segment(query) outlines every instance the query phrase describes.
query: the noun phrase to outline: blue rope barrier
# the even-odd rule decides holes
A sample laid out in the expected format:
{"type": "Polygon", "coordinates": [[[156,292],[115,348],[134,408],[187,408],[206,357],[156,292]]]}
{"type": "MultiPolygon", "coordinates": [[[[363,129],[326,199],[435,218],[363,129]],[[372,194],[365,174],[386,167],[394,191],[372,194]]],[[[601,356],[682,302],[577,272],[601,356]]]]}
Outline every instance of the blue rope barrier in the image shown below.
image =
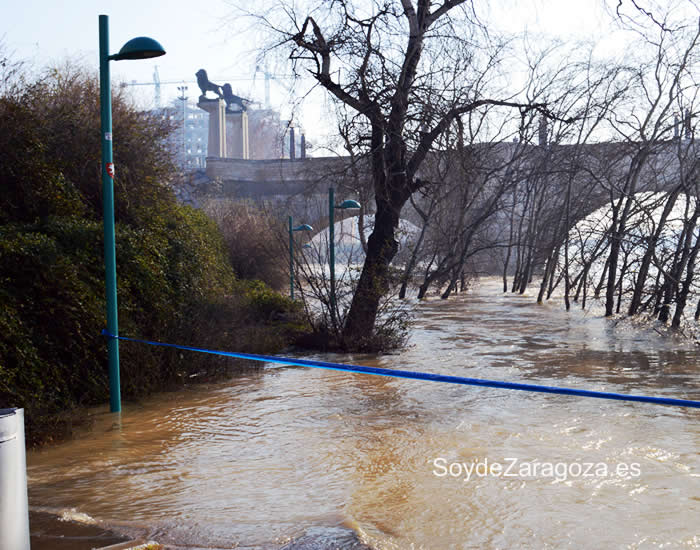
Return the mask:
{"type": "Polygon", "coordinates": [[[419,372],[326,362],[302,359],[212,350],[203,348],[151,341],[112,335],[106,330],[102,330],[102,334],[110,338],[156,346],[167,347],[184,350],[256,361],[350,372],[399,378],[494,388],[576,396],[603,399],[649,403],[653,404],[700,408],[700,401],[680,399],[575,389],[570,388],[508,382],[419,372]]]}

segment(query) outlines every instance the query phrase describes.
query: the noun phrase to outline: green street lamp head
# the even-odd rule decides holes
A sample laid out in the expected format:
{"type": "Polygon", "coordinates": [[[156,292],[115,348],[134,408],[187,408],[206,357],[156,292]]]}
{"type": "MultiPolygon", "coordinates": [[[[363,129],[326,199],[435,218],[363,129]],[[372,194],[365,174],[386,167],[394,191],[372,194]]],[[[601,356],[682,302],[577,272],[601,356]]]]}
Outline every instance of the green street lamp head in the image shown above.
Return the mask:
{"type": "Polygon", "coordinates": [[[303,224],[291,230],[294,231],[313,231],[313,227],[307,224],[303,224]]]}
{"type": "Polygon", "coordinates": [[[109,56],[109,60],[135,60],[152,58],[161,56],[166,53],[164,49],[160,43],[153,39],[148,37],[138,37],[130,40],[122,47],[118,54],[109,56]]]}
{"type": "Polygon", "coordinates": [[[346,200],[339,204],[341,205],[335,206],[335,208],[340,209],[357,209],[361,208],[361,207],[360,203],[354,200],[346,200]]]}

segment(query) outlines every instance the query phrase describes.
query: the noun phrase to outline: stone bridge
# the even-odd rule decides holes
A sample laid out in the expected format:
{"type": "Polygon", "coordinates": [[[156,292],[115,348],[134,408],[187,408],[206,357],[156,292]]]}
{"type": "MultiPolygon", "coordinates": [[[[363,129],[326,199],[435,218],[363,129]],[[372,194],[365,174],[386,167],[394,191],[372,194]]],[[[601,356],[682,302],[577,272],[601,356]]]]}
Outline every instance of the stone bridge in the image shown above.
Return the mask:
{"type": "MultiPolygon", "coordinates": [[[[328,225],[328,187],[335,187],[337,203],[349,198],[364,202],[364,211],[370,213],[374,205],[373,196],[362,199],[360,192],[367,180],[366,171],[361,164],[353,165],[349,157],[307,157],[302,143],[301,158],[294,158],[294,133],[290,130],[290,158],[263,160],[249,160],[246,145],[236,144],[237,140],[247,140],[247,124],[238,123],[243,114],[219,114],[222,119],[212,126],[214,118],[210,116],[209,154],[205,172],[196,173],[179,191],[180,198],[186,202],[249,201],[272,211],[282,219],[292,214],[296,223],[309,223],[318,232],[328,225]],[[214,130],[225,127],[227,131],[218,133],[214,130]]],[[[480,166],[503,172],[509,163],[513,166],[524,183],[536,178],[548,178],[553,193],[563,192],[570,180],[572,187],[572,196],[577,202],[577,220],[619,196],[620,188],[634,156],[640,149],[639,143],[603,143],[579,145],[502,143],[472,145],[469,150],[480,166]]],[[[682,169],[678,158],[698,159],[695,140],[679,138],[654,145],[640,175],[636,191],[668,191],[677,185],[682,169]]],[[[356,211],[337,210],[335,219],[357,215],[356,211]]],[[[417,223],[416,214],[408,206],[402,216],[417,223]]],[[[453,184],[465,176],[456,170],[450,177],[453,184]]],[[[438,181],[428,173],[425,177],[438,181]]],[[[698,165],[696,160],[686,165],[698,165]]]]}
{"type": "Polygon", "coordinates": [[[538,151],[534,158],[540,157],[545,164],[551,165],[551,170],[546,166],[542,172],[553,179],[555,192],[565,193],[566,185],[571,184],[571,198],[574,217],[571,221],[571,225],[600,208],[628,193],[631,187],[630,179],[637,175],[634,185],[634,194],[643,192],[660,193],[669,192],[684,184],[684,193],[698,194],[700,187],[697,145],[694,140],[672,140],[648,145],[646,150],[638,143],[619,143],[609,142],[580,145],[549,145],[545,153],[538,151]],[[641,168],[636,172],[634,167],[641,159],[641,168]]]}
{"type": "MultiPolygon", "coordinates": [[[[328,226],[328,187],[335,187],[337,203],[351,198],[365,203],[362,210],[371,214],[375,199],[369,194],[363,201],[360,190],[366,188],[367,172],[362,163],[352,164],[350,157],[307,157],[303,133],[297,149],[294,127],[278,128],[289,147],[281,152],[289,157],[266,160],[251,160],[251,156],[261,158],[273,155],[272,141],[261,122],[269,113],[251,111],[250,131],[253,138],[249,143],[248,112],[228,112],[223,100],[205,100],[198,105],[209,113],[209,136],[205,171],[197,173],[175,191],[181,200],[192,203],[247,200],[268,209],[284,220],[289,214],[299,223],[309,223],[317,232],[328,226]],[[261,138],[269,147],[261,147],[261,138]],[[299,158],[295,158],[295,150],[299,150],[299,158]]],[[[546,144],[546,135],[541,135],[539,144],[504,142],[472,145],[467,150],[474,158],[477,179],[479,171],[502,175],[509,171],[528,184],[544,178],[553,195],[564,192],[570,182],[577,213],[572,223],[619,196],[620,189],[634,156],[640,149],[640,144],[604,143],[580,145],[546,144]]],[[[678,184],[680,171],[680,154],[697,160],[697,146],[690,135],[654,145],[640,175],[637,191],[668,191],[678,184]]],[[[452,164],[450,156],[442,154],[426,160],[423,177],[435,181],[450,181],[452,185],[461,185],[464,174],[458,170],[448,170],[446,175],[430,175],[431,167],[443,162],[452,164]]],[[[407,206],[401,217],[420,223],[414,210],[407,206]]],[[[337,210],[335,219],[357,215],[356,211],[337,210]]]]}
{"type": "MultiPolygon", "coordinates": [[[[273,155],[272,139],[265,133],[270,129],[259,122],[265,119],[252,111],[250,126],[247,112],[229,112],[223,100],[200,100],[199,107],[209,113],[208,155],[204,172],[196,173],[176,191],[185,202],[247,200],[271,210],[283,220],[291,214],[297,222],[311,224],[317,232],[328,226],[328,187],[335,187],[337,203],[349,198],[364,202],[363,211],[371,213],[374,203],[372,195],[362,199],[360,192],[367,178],[363,165],[353,165],[349,157],[307,158],[302,131],[298,149],[300,158],[295,158],[296,143],[294,127],[279,127],[276,132],[288,142],[288,155],[282,147],[281,154],[290,157],[265,160],[251,160],[251,156],[261,158],[273,155]],[[261,139],[269,146],[261,148],[261,139]]],[[[545,179],[553,194],[561,193],[571,183],[572,197],[576,204],[577,220],[618,197],[633,159],[640,149],[640,144],[615,142],[579,145],[546,144],[546,134],[541,135],[539,144],[509,143],[474,144],[467,151],[474,157],[477,177],[480,170],[503,176],[505,172],[517,173],[524,183],[545,179]]],[[[689,135],[653,145],[640,175],[636,191],[667,191],[677,186],[681,173],[680,158],[698,159],[698,152],[693,136],[689,135]]],[[[448,171],[446,176],[437,176],[427,173],[422,176],[434,181],[450,180],[453,185],[461,185],[462,171],[448,171]]],[[[441,159],[426,159],[425,165],[451,164],[451,156],[443,154],[441,159]]],[[[417,223],[417,215],[408,206],[401,216],[417,223]]],[[[355,211],[337,210],[336,219],[356,215],[355,211]]],[[[685,165],[693,165],[694,176],[697,181],[697,160],[685,165]]],[[[270,115],[265,110],[257,114],[270,115]]]]}

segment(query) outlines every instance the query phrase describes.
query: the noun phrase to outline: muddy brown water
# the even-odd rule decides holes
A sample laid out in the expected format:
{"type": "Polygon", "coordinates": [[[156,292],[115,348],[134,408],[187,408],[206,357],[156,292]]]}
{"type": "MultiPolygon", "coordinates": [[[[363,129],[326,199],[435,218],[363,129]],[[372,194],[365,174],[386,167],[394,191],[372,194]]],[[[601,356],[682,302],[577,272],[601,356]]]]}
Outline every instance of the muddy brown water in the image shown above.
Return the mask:
{"type": "MultiPolygon", "coordinates": [[[[28,455],[30,508],[110,528],[124,534],[157,539],[176,548],[370,548],[385,549],[500,548],[700,548],[700,410],[450,385],[306,368],[268,365],[229,381],[156,396],[139,404],[125,404],[121,417],[97,412],[94,428],[71,442],[28,455]]],[[[431,301],[415,306],[417,319],[410,347],[400,354],[376,357],[326,355],[321,358],[383,367],[619,392],[700,399],[700,352],[694,344],[663,338],[652,330],[638,330],[589,314],[563,312],[558,304],[537,306],[531,296],[501,295],[496,280],[486,281],[470,293],[447,302],[431,301]]]]}

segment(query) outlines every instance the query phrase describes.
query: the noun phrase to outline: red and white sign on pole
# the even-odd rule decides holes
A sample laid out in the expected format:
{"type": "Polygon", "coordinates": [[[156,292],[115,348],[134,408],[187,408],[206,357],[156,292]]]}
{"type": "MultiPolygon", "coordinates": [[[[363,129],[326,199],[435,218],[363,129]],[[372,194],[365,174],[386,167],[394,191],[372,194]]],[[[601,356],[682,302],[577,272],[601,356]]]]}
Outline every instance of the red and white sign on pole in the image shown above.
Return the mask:
{"type": "Polygon", "coordinates": [[[106,170],[108,175],[113,179],[115,175],[115,172],[114,163],[109,162],[111,163],[106,163],[106,170]]]}

